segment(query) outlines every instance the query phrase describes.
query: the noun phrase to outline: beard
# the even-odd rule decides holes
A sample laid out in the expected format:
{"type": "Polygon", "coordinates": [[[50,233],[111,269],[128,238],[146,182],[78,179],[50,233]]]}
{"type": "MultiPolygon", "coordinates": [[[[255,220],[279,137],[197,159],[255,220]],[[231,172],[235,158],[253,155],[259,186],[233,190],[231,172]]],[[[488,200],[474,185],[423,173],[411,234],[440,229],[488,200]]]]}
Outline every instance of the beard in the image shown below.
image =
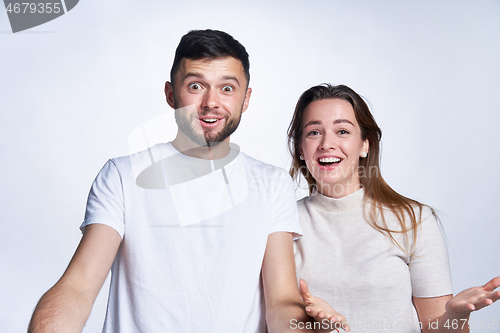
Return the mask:
{"type": "MultiPolygon", "coordinates": [[[[175,119],[179,129],[182,132],[195,143],[201,146],[215,147],[226,139],[236,130],[239,125],[241,118],[241,111],[237,118],[229,118],[229,114],[224,116],[225,127],[218,131],[216,131],[209,129],[203,130],[199,121],[195,116],[197,112],[189,112],[184,108],[178,108],[176,105],[175,110],[175,119]]],[[[211,114],[209,115],[221,116],[218,112],[210,111],[204,111],[201,115],[211,114]]]]}

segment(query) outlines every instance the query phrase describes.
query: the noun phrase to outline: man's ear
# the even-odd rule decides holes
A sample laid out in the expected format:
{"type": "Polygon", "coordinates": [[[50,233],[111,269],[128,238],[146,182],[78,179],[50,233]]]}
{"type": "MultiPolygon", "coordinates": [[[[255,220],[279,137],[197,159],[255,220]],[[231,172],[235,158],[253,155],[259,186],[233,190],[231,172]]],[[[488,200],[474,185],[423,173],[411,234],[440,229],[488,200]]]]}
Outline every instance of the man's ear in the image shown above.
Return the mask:
{"type": "Polygon", "coordinates": [[[166,100],[170,107],[172,107],[174,110],[175,108],[174,97],[174,93],[173,86],[171,82],[167,81],[165,84],[164,93],[165,91],[166,100]]]}
{"type": "Polygon", "coordinates": [[[250,98],[251,96],[252,88],[247,88],[247,91],[246,91],[244,103],[242,109],[242,113],[245,112],[248,107],[250,98]]]}

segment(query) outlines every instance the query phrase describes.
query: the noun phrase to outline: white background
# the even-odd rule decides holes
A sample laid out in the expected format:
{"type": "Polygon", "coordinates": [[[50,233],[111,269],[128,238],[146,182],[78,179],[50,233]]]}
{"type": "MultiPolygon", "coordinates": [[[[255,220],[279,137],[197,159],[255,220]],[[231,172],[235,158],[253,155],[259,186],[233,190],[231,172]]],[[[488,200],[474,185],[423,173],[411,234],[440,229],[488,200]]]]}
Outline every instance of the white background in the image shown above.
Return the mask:
{"type": "MultiPolygon", "coordinates": [[[[19,332],[25,330],[38,298],[61,276],[81,237],[78,228],[83,218],[87,194],[94,177],[108,158],[128,154],[128,135],[141,123],[162,114],[173,115],[164,99],[163,90],[180,37],[189,30],[211,28],[227,31],[244,44],[250,54],[252,99],[238,130],[232,138],[247,154],[287,169],[290,161],[286,148],[286,131],[298,96],[310,86],[324,82],[349,85],[368,100],[383,132],[382,172],[387,181],[400,193],[429,204],[440,211],[448,242],[455,291],[484,283],[500,273],[498,207],[500,203],[498,169],[500,158],[498,140],[500,76],[500,0],[458,1],[275,1],[232,2],[220,1],[105,1],[87,0],[79,3],[72,11],[53,21],[22,33],[12,34],[5,11],[0,9],[0,204],[0,332],[19,332]]],[[[84,332],[99,332],[103,322],[107,291],[105,287],[99,296],[84,332]]],[[[499,319],[500,305],[473,314],[474,321],[499,319]]],[[[176,131],[166,128],[165,135],[172,139],[176,131]]]]}

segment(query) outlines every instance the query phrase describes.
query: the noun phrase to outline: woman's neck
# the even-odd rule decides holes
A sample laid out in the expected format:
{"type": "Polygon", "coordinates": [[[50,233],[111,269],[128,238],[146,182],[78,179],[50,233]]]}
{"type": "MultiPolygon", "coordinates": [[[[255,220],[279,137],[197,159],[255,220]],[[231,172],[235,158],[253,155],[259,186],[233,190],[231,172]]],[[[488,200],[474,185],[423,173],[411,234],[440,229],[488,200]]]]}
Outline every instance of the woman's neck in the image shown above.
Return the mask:
{"type": "Polygon", "coordinates": [[[362,186],[359,181],[355,183],[339,184],[323,184],[321,185],[317,184],[318,190],[319,193],[325,196],[333,198],[338,199],[345,197],[357,191],[362,188],[362,186]]]}

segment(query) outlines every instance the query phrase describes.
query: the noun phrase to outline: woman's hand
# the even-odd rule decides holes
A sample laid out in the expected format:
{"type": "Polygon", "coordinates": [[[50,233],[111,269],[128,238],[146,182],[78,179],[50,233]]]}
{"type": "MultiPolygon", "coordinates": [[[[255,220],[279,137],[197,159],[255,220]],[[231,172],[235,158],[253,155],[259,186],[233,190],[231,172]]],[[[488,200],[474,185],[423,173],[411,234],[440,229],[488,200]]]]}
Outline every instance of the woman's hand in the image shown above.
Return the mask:
{"type": "Polygon", "coordinates": [[[315,319],[316,322],[320,323],[321,329],[315,330],[319,332],[329,332],[333,330],[343,329],[348,332],[350,328],[345,317],[336,311],[325,301],[317,297],[312,296],[308,289],[307,283],[301,279],[299,281],[299,290],[306,308],[305,309],[308,315],[315,319]],[[327,324],[329,328],[326,328],[327,324]]]}
{"type": "Polygon", "coordinates": [[[496,291],[494,290],[500,286],[500,276],[494,278],[483,286],[470,288],[459,293],[446,303],[446,312],[450,318],[466,317],[469,316],[471,312],[479,310],[492,304],[500,298],[500,291],[496,291]]]}

